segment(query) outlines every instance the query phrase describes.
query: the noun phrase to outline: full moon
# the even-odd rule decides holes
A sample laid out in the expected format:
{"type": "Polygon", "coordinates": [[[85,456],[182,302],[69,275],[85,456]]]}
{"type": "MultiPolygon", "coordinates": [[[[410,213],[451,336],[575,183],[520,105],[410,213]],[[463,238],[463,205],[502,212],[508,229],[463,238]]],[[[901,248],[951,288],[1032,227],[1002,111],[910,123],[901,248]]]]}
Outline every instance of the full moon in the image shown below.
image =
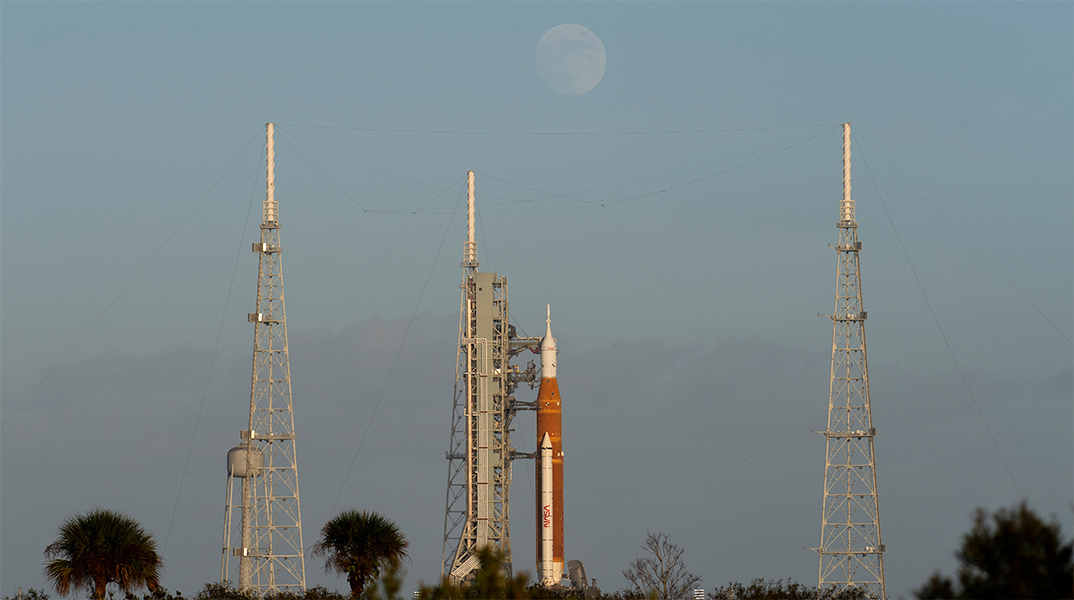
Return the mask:
{"type": "Polygon", "coordinates": [[[556,93],[564,95],[581,95],[593,89],[603,77],[606,66],[606,54],[604,46],[600,38],[587,28],[576,24],[563,24],[548,30],[538,41],[535,53],[536,67],[543,82],[556,93]]]}

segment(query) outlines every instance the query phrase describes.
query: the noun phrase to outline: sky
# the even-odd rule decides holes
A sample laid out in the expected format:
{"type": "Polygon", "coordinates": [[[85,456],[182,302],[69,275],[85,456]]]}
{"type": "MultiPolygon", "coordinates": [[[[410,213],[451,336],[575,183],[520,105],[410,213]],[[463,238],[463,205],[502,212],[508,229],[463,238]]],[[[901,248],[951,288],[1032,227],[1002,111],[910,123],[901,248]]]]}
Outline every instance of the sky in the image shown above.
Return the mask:
{"type": "MultiPolygon", "coordinates": [[[[639,3],[202,3],[2,2],[0,23],[0,595],[43,586],[43,553],[64,518],[100,506],[136,517],[159,542],[165,564],[162,586],[191,595],[220,575],[226,456],[247,419],[257,265],[253,252],[264,194],[264,128],[276,123],[275,158],[305,545],[331,516],[347,508],[375,510],[396,521],[412,543],[406,590],[439,577],[465,219],[465,173],[476,171],[480,268],[508,276],[511,319],[524,334],[541,336],[550,303],[564,407],[566,558],[581,560],[602,590],[618,590],[648,531],[668,533],[706,589],[759,577],[816,583],[822,492],[826,420],[831,336],[836,240],[842,173],[841,122],[853,123],[852,183],[858,221],[885,566],[889,596],[906,598],[936,570],[954,574],[954,552],[976,506],[992,510],[1022,501],[1074,532],[1074,356],[1074,6],[1063,2],[639,3]],[[546,31],[561,24],[582,24],[601,39],[607,56],[604,78],[584,95],[561,95],[544,86],[535,64],[536,43],[546,31]]],[[[511,510],[515,571],[533,573],[532,464],[515,465],[511,510]]],[[[307,584],[345,590],[346,582],[307,556],[307,584]]],[[[534,450],[533,414],[520,413],[512,440],[520,451],[534,450]]]]}

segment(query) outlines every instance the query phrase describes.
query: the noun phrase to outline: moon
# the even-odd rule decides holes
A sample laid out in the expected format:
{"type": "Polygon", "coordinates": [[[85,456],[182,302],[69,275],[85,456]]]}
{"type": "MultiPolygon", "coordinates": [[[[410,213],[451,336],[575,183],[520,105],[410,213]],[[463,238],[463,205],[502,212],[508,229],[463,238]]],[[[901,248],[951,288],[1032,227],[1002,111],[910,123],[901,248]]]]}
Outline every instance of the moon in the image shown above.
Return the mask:
{"type": "Polygon", "coordinates": [[[574,24],[563,24],[550,29],[538,41],[535,53],[536,68],[543,82],[556,93],[564,95],[580,95],[589,92],[602,80],[606,66],[606,54],[604,46],[599,37],[586,27],[574,24]]]}

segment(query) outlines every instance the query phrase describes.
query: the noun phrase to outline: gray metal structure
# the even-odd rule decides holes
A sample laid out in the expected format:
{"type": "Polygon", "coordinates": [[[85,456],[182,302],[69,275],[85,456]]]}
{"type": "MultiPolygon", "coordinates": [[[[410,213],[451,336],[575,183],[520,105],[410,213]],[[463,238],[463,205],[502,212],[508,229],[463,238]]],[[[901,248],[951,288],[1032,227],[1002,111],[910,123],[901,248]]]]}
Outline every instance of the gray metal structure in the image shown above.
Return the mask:
{"type": "Polygon", "coordinates": [[[280,591],[305,592],[304,551],[302,536],[296,448],[288,350],[277,204],[274,198],[274,161],[273,138],[274,127],[271,123],[266,126],[266,187],[260,243],[253,244],[253,250],[259,254],[259,274],[256,312],[248,314],[248,319],[255,327],[250,404],[249,429],[241,431],[241,443],[228,453],[228,475],[221,570],[221,581],[237,582],[239,589],[260,596],[280,591]],[[236,478],[241,482],[240,499],[235,499],[236,478]],[[240,512],[240,523],[233,523],[234,512],[240,512]],[[239,545],[233,545],[232,535],[237,531],[239,545]]]}
{"type": "Polygon", "coordinates": [[[839,240],[835,248],[838,258],[835,309],[830,317],[833,322],[832,358],[827,429],[821,433],[826,437],[826,450],[821,539],[820,548],[813,548],[819,555],[819,586],[823,588],[834,586],[838,589],[862,588],[872,597],[886,599],[883,559],[886,548],[881,538],[874,445],[876,430],[872,421],[864,324],[868,314],[862,308],[859,255],[862,245],[857,238],[857,226],[850,182],[850,124],[843,124],[843,198],[840,205],[839,240]]]}
{"type": "Polygon", "coordinates": [[[456,582],[469,581],[479,565],[478,551],[486,546],[503,554],[502,570],[509,575],[512,569],[509,518],[509,498],[512,459],[526,455],[516,453],[510,442],[511,421],[519,409],[534,409],[535,403],[518,403],[512,393],[520,381],[534,382],[535,367],[531,361],[525,371],[511,365],[511,359],[525,348],[535,346],[538,338],[517,338],[510,323],[507,279],[496,274],[479,272],[475,236],[474,173],[468,172],[468,234],[464,249],[460,319],[450,446],[447,453],[448,469],[442,566],[442,575],[456,582]]]}

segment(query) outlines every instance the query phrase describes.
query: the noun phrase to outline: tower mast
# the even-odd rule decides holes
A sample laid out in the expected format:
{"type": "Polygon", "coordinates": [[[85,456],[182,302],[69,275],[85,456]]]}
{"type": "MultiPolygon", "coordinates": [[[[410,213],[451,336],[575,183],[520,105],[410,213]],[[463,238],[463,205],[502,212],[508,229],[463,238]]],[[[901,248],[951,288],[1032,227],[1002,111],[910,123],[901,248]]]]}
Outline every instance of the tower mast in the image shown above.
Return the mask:
{"type": "Polygon", "coordinates": [[[859,256],[862,244],[858,241],[854,202],[851,197],[850,154],[850,123],[843,124],[843,196],[840,204],[839,241],[834,247],[838,258],[835,309],[830,317],[833,323],[832,359],[827,430],[822,432],[826,439],[826,453],[820,548],[813,549],[819,554],[819,572],[818,585],[822,588],[833,586],[840,590],[853,587],[862,588],[872,597],[886,599],[883,558],[886,548],[881,539],[874,446],[876,431],[872,421],[864,324],[868,314],[862,308],[859,256]]]}
{"type": "Polygon", "coordinates": [[[231,556],[237,557],[239,589],[260,596],[275,591],[305,591],[304,554],[301,525],[297,462],[285,311],[277,201],[274,197],[274,124],[266,124],[266,198],[264,202],[260,242],[253,244],[253,251],[259,253],[259,274],[256,312],[248,314],[248,321],[255,325],[251,387],[249,429],[241,431],[241,443],[228,453],[228,480],[221,582],[231,579],[231,556]],[[241,510],[240,546],[232,546],[232,513],[241,510]],[[234,500],[234,479],[241,479],[241,498],[237,505],[234,500]]]}
{"type": "Polygon", "coordinates": [[[451,438],[448,453],[448,483],[446,497],[442,574],[456,582],[468,581],[479,565],[479,551],[487,547],[502,554],[501,570],[509,576],[512,570],[509,519],[509,493],[511,478],[511,461],[517,456],[510,443],[511,422],[519,406],[512,394],[519,381],[534,381],[535,367],[531,364],[524,372],[510,366],[510,359],[524,347],[524,340],[515,337],[509,318],[507,278],[478,271],[477,247],[475,239],[475,211],[474,172],[467,174],[468,199],[467,233],[462,264],[463,275],[451,438]]]}

